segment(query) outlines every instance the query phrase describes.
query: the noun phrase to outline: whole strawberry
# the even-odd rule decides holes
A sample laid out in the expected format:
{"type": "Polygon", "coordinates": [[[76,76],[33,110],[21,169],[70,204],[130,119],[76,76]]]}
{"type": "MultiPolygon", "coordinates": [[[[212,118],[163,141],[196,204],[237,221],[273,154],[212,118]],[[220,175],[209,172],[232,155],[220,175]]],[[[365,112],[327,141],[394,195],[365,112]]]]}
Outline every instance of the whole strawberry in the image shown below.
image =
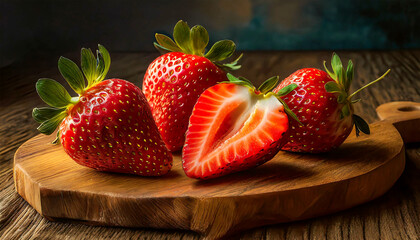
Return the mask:
{"type": "Polygon", "coordinates": [[[37,81],[36,88],[39,95],[50,107],[38,108],[33,109],[33,118],[41,124],[37,129],[42,133],[50,135],[59,127],[56,142],[60,141],[66,153],[79,164],[102,171],[117,172],[135,174],[146,176],[157,176],[165,174],[172,168],[172,156],[162,140],[154,120],[148,103],[140,89],[128,81],[117,79],[110,79],[102,81],[107,74],[110,64],[110,57],[108,51],[100,44],[96,59],[90,49],[82,49],[81,56],[83,74],[74,62],[62,56],[58,63],[59,70],[71,87],[80,96],[72,98],[62,85],[51,79],[41,79],[37,81]],[[87,80],[87,87],[84,78],[83,73],[87,80]]]}
{"type": "Polygon", "coordinates": [[[286,96],[282,97],[289,107],[298,117],[302,124],[291,120],[288,135],[289,140],[281,149],[294,152],[305,152],[316,153],[327,152],[341,145],[350,133],[354,124],[357,137],[361,131],[367,134],[371,133],[368,124],[359,116],[354,113],[353,103],[357,102],[361,99],[353,100],[354,95],[366,87],[382,79],[389,71],[379,78],[351,94],[349,94],[349,89],[354,75],[353,64],[351,60],[348,63],[346,71],[338,55],[334,53],[331,62],[333,72],[329,71],[324,62],[324,66],[327,72],[313,68],[300,69],[282,81],[274,91],[275,92],[287,85],[294,83],[298,85],[296,89],[286,96]]]}
{"type": "Polygon", "coordinates": [[[164,35],[160,34],[156,34],[157,43],[154,43],[156,48],[162,52],[169,52],[155,59],[149,66],[145,74],[143,82],[143,91],[152,109],[152,112],[163,139],[167,146],[172,151],[180,150],[183,145],[188,124],[188,120],[191,114],[193,107],[201,93],[206,89],[222,81],[227,81],[225,70],[235,70],[241,68],[237,63],[242,55],[237,59],[230,63],[222,63],[220,62],[230,57],[235,51],[235,44],[229,40],[224,40],[216,42],[207,53],[204,52],[209,40],[209,35],[204,27],[197,25],[190,29],[186,22],[180,21],[174,26],[173,36],[175,41],[164,35]]]}

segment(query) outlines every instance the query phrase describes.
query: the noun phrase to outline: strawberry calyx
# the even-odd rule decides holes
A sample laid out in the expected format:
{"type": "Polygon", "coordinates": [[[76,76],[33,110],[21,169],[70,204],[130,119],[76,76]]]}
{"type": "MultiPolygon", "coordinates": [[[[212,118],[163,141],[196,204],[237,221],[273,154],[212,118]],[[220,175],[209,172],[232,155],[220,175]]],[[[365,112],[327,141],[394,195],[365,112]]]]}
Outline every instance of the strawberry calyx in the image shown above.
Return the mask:
{"type": "Polygon", "coordinates": [[[205,48],[207,47],[209,40],[209,35],[206,29],[202,25],[197,25],[190,28],[186,22],[179,20],[175,26],[173,32],[173,40],[169,37],[165,35],[157,33],[155,34],[156,42],[154,42],[154,47],[162,53],[173,52],[179,52],[205,57],[224,70],[230,71],[239,69],[242,65],[238,65],[238,61],[242,58],[243,54],[231,62],[225,63],[223,61],[232,56],[235,51],[236,47],[235,43],[230,40],[220,40],[213,45],[207,53],[205,53],[205,48]]]}
{"type": "Polygon", "coordinates": [[[278,84],[279,80],[279,76],[273,76],[266,80],[257,88],[253,85],[251,81],[243,77],[237,77],[227,72],[227,77],[229,81],[221,82],[222,83],[232,83],[248,87],[251,91],[257,95],[261,95],[264,97],[269,97],[273,94],[282,104],[286,113],[300,124],[302,124],[296,115],[288,106],[281,97],[285,96],[294,90],[298,85],[294,83],[286,86],[281,89],[276,93],[272,91],[278,84]]]}
{"type": "MultiPolygon", "coordinates": [[[[37,129],[42,133],[48,135],[52,134],[66,117],[74,105],[78,103],[81,95],[95,85],[105,79],[109,69],[111,61],[109,53],[102,45],[98,45],[97,56],[96,58],[90,49],[81,48],[81,69],[72,61],[64,57],[60,57],[58,64],[59,71],[70,86],[78,95],[77,97],[71,97],[67,90],[58,82],[52,79],[46,78],[39,79],[36,84],[36,91],[43,101],[49,105],[49,107],[33,108],[32,115],[36,122],[40,123],[40,125],[37,129]]],[[[52,143],[58,143],[59,132],[57,132],[57,137],[52,143]]]]}
{"type": "Polygon", "coordinates": [[[340,58],[335,52],[333,54],[331,61],[331,65],[333,72],[328,69],[326,65],[326,61],[324,61],[324,67],[326,71],[334,81],[327,82],[325,85],[325,90],[330,93],[334,93],[338,94],[337,98],[337,102],[343,106],[341,109],[340,116],[343,120],[343,118],[352,116],[356,131],[356,136],[359,136],[360,132],[362,132],[366,134],[370,134],[369,124],[362,118],[354,113],[353,104],[359,102],[361,99],[352,100],[353,97],[362,90],[371,85],[383,79],[390,71],[390,68],[379,78],[369,83],[357,90],[351,94],[349,93],[350,87],[354,77],[354,66],[352,60],[349,60],[347,66],[346,70],[345,70],[340,58]]]}

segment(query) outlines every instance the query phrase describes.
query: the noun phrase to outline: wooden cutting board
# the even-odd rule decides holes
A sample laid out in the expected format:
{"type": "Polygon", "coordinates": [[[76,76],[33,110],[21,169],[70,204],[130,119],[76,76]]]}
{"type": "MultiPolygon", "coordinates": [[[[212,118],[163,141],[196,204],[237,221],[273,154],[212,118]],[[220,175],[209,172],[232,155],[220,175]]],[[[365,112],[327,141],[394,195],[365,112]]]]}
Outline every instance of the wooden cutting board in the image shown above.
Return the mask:
{"type": "Polygon", "coordinates": [[[98,225],[171,229],[183,229],[195,231],[209,239],[220,238],[239,231],[263,225],[300,220],[327,214],[349,208],[376,198],[385,193],[395,182],[403,172],[405,161],[404,143],[402,138],[407,142],[420,141],[420,103],[404,102],[394,102],[378,106],[378,114],[383,121],[371,124],[371,134],[356,138],[354,132],[339,149],[330,153],[317,155],[280,152],[269,162],[257,168],[211,180],[203,181],[187,178],[183,171],[179,154],[174,156],[174,166],[172,171],[164,177],[144,177],[100,172],[78,165],[66,155],[61,146],[51,145],[51,136],[38,135],[24,143],[15,154],[14,165],[14,179],[17,192],[42,215],[51,220],[69,220],[98,225]]]}

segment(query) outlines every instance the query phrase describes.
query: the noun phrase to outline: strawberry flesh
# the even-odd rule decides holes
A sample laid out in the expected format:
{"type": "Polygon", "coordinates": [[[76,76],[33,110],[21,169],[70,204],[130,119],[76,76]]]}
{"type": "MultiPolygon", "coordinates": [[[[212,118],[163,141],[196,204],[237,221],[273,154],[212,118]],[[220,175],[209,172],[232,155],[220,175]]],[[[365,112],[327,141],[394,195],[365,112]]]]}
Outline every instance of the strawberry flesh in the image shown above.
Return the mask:
{"type": "Polygon", "coordinates": [[[249,87],[228,83],[222,83],[207,89],[199,98],[194,108],[190,121],[182,156],[184,170],[188,177],[204,179],[213,178],[257,166],[269,160],[276,154],[283,144],[283,136],[288,127],[288,120],[282,105],[272,93],[265,96],[256,94],[249,87]]]}

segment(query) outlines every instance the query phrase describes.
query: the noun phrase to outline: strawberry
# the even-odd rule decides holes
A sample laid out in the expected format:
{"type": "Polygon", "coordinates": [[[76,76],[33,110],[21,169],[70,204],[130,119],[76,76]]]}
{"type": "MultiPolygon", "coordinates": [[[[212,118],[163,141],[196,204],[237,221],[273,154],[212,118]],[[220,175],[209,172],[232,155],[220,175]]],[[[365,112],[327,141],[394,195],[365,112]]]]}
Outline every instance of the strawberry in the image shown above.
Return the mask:
{"type": "Polygon", "coordinates": [[[295,121],[290,121],[289,131],[287,132],[288,141],[281,149],[294,152],[305,152],[316,153],[327,152],[340,146],[350,133],[354,124],[357,137],[361,131],[366,134],[370,133],[368,124],[359,116],[354,113],[353,103],[357,102],[361,99],[352,100],[353,96],[366,87],[384,78],[389,71],[379,78],[351,94],[349,94],[350,87],[354,74],[353,64],[351,60],[348,63],[346,71],[341,61],[337,54],[334,53],[331,62],[333,72],[329,71],[324,62],[325,71],[313,68],[300,69],[282,81],[274,91],[275,92],[290,84],[297,84],[298,87],[287,96],[283,96],[282,98],[294,112],[298,115],[302,125],[295,121]]]}
{"type": "Polygon", "coordinates": [[[64,87],[53,79],[41,79],[37,81],[36,88],[39,95],[50,107],[38,108],[33,109],[33,118],[41,124],[37,129],[44,134],[50,135],[59,127],[56,142],[60,141],[66,153],[78,164],[98,170],[103,171],[127,173],[148,176],[157,176],[165,174],[172,168],[172,155],[166,147],[160,135],[153,118],[149,104],[140,89],[130,82],[119,79],[110,79],[102,81],[107,74],[110,64],[110,57],[108,51],[100,44],[96,59],[90,49],[82,49],[81,56],[83,74],[76,64],[67,58],[61,57],[58,63],[59,70],[71,87],[79,96],[71,97],[64,87]],[[87,87],[84,78],[84,74],[87,80],[87,87]]]}
{"type": "Polygon", "coordinates": [[[143,91],[152,109],[153,115],[163,139],[167,146],[171,151],[177,151],[182,147],[185,139],[185,135],[188,125],[188,121],[195,103],[202,92],[206,89],[222,81],[227,81],[225,70],[235,70],[241,68],[237,63],[242,55],[237,59],[230,63],[220,63],[231,56],[235,50],[235,44],[229,40],[224,40],[216,42],[205,55],[205,49],[209,40],[209,36],[205,28],[201,26],[195,26],[190,29],[186,22],[180,21],[175,25],[173,34],[175,42],[170,38],[161,34],[156,34],[157,43],[154,43],[156,48],[161,51],[168,52],[154,60],[149,66],[144,76],[143,85],[143,91]]]}
{"type": "Polygon", "coordinates": [[[228,73],[229,83],[221,83],[209,88],[202,93],[195,106],[191,116],[182,155],[183,169],[188,177],[203,179],[212,178],[243,170],[257,166],[271,159],[280,149],[285,142],[283,137],[288,128],[288,118],[285,111],[290,112],[288,108],[279,101],[279,97],[284,95],[291,91],[296,85],[287,86],[277,94],[270,92],[278,82],[278,77],[271,78],[266,81],[256,90],[248,80],[242,78],[238,79],[228,73]]]}

